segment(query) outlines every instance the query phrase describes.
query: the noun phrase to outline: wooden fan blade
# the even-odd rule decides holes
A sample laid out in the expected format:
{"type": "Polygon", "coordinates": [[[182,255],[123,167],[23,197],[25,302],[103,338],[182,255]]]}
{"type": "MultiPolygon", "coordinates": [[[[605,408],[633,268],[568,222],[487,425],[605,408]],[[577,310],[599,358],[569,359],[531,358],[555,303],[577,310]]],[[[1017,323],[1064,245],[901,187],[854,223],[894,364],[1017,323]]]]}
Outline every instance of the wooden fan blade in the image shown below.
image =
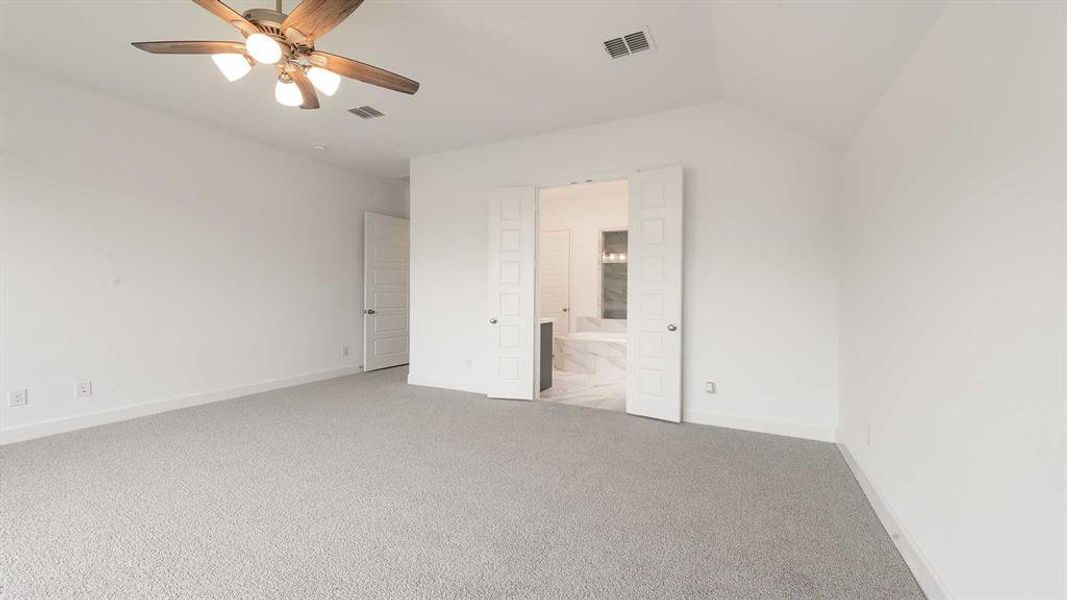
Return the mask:
{"type": "Polygon", "coordinates": [[[343,76],[388,89],[408,94],[415,94],[420,87],[418,82],[377,67],[346,58],[319,51],[313,51],[308,59],[313,65],[321,67],[343,76]]]}
{"type": "Polygon", "coordinates": [[[303,0],[288,16],[282,23],[281,28],[283,34],[290,28],[296,29],[311,41],[320,37],[338,25],[362,4],[363,0],[303,0]]]}
{"type": "Polygon", "coordinates": [[[194,55],[209,54],[235,53],[244,55],[246,52],[244,43],[228,41],[154,41],[152,42],[136,42],[132,45],[146,52],[157,54],[190,54],[194,55]]]}
{"type": "Polygon", "coordinates": [[[259,32],[258,28],[253,24],[244,18],[243,15],[237,12],[219,0],[193,0],[193,2],[240,30],[247,35],[259,32]]]}
{"type": "Polygon", "coordinates": [[[308,78],[302,69],[298,67],[288,74],[299,89],[303,98],[302,109],[316,109],[320,106],[314,86],[308,78]]]}

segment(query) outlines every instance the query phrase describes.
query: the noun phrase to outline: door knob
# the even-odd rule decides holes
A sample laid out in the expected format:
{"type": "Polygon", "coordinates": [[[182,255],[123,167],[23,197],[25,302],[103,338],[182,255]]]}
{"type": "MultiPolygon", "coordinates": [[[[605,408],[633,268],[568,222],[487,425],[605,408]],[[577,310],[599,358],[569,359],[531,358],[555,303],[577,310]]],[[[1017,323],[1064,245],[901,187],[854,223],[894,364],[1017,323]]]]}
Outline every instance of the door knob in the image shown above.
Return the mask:
{"type": "Polygon", "coordinates": [[[495,324],[498,322],[496,318],[490,318],[489,321],[490,324],[495,324]]]}
{"type": "Polygon", "coordinates": [[[367,311],[366,309],[366,314],[375,314],[375,310],[373,309],[368,309],[367,311]]]}
{"type": "Polygon", "coordinates": [[[567,307],[563,307],[562,310],[563,313],[569,312],[569,308],[567,307]]]}
{"type": "Polygon", "coordinates": [[[674,324],[668,324],[667,326],[667,330],[671,332],[673,332],[677,330],[677,326],[674,324]]]}

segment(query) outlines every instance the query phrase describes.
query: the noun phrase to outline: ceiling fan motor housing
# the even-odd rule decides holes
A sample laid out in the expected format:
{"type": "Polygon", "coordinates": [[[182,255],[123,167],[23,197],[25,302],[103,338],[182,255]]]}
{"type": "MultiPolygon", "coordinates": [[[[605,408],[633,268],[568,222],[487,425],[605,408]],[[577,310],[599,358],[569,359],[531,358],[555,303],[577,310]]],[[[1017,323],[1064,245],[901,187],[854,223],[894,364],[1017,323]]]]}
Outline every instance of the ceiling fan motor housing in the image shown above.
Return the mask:
{"type": "Polygon", "coordinates": [[[287,16],[286,14],[270,9],[258,8],[253,8],[243,12],[243,17],[257,26],[265,33],[280,36],[282,35],[281,26],[287,16]]]}
{"type": "Polygon", "coordinates": [[[269,9],[259,8],[253,8],[244,12],[242,16],[254,25],[262,33],[277,41],[282,49],[286,62],[296,59],[305,58],[309,51],[314,48],[302,43],[307,39],[295,29],[290,28],[288,37],[283,33],[281,27],[287,16],[285,13],[269,9]]]}

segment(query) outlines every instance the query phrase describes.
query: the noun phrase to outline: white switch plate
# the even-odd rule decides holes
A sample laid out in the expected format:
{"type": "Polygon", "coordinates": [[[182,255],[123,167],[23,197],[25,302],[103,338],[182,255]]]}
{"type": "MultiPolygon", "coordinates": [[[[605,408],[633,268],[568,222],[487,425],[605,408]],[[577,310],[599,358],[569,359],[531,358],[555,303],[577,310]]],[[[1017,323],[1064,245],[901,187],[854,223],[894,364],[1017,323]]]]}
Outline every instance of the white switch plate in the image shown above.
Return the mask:
{"type": "Polygon", "coordinates": [[[705,387],[706,393],[711,394],[716,394],[716,386],[715,382],[711,381],[707,381],[705,387]]]}
{"type": "Polygon", "coordinates": [[[8,404],[11,407],[18,407],[28,405],[28,389],[21,389],[9,393],[8,404]]]}
{"type": "Polygon", "coordinates": [[[91,397],[92,393],[92,385],[91,381],[83,381],[77,383],[75,387],[75,393],[77,398],[87,398],[91,397]]]}

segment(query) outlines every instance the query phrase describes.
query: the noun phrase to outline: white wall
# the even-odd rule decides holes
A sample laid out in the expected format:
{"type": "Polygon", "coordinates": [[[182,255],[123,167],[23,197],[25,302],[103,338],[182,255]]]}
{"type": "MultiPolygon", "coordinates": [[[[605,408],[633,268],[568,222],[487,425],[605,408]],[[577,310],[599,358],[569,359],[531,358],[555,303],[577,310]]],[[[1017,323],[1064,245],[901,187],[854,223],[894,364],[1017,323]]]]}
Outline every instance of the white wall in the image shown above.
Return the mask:
{"type": "Polygon", "coordinates": [[[34,75],[11,64],[2,65],[2,165],[0,175],[0,387],[6,395],[0,413],[4,437],[10,439],[71,426],[55,421],[95,412],[99,416],[76,421],[83,424],[150,411],[143,404],[182,399],[172,405],[226,396],[227,391],[257,389],[290,380],[345,372],[361,364],[362,211],[403,214],[401,182],[388,182],[327,166],[106,96],[34,75]],[[30,405],[8,409],[6,392],[28,387],[30,405]],[[74,399],[74,384],[80,380],[93,380],[92,400],[74,399]]]}
{"type": "Polygon", "coordinates": [[[947,593],[960,598],[1064,597],[1064,441],[1065,225],[1064,28],[1062,4],[951,3],[846,152],[843,169],[844,244],[843,249],[841,438],[901,525],[906,542],[918,548],[921,570],[930,570],[947,593]]]}
{"type": "Polygon", "coordinates": [[[673,164],[685,167],[683,399],[685,419],[827,439],[833,438],[837,417],[837,305],[836,202],[837,154],[732,106],[702,105],[541,136],[415,158],[411,164],[411,191],[413,295],[411,383],[483,392],[487,309],[487,207],[489,190],[496,186],[552,183],[596,175],[673,164]],[[716,380],[719,394],[704,394],[705,380],[716,380]]]}
{"type": "Polygon", "coordinates": [[[556,231],[565,230],[570,232],[570,309],[569,313],[573,331],[577,317],[600,317],[600,231],[607,229],[626,229],[628,225],[628,212],[629,192],[628,181],[583,184],[559,188],[550,188],[543,190],[540,196],[540,225],[542,231],[556,231]]]}

